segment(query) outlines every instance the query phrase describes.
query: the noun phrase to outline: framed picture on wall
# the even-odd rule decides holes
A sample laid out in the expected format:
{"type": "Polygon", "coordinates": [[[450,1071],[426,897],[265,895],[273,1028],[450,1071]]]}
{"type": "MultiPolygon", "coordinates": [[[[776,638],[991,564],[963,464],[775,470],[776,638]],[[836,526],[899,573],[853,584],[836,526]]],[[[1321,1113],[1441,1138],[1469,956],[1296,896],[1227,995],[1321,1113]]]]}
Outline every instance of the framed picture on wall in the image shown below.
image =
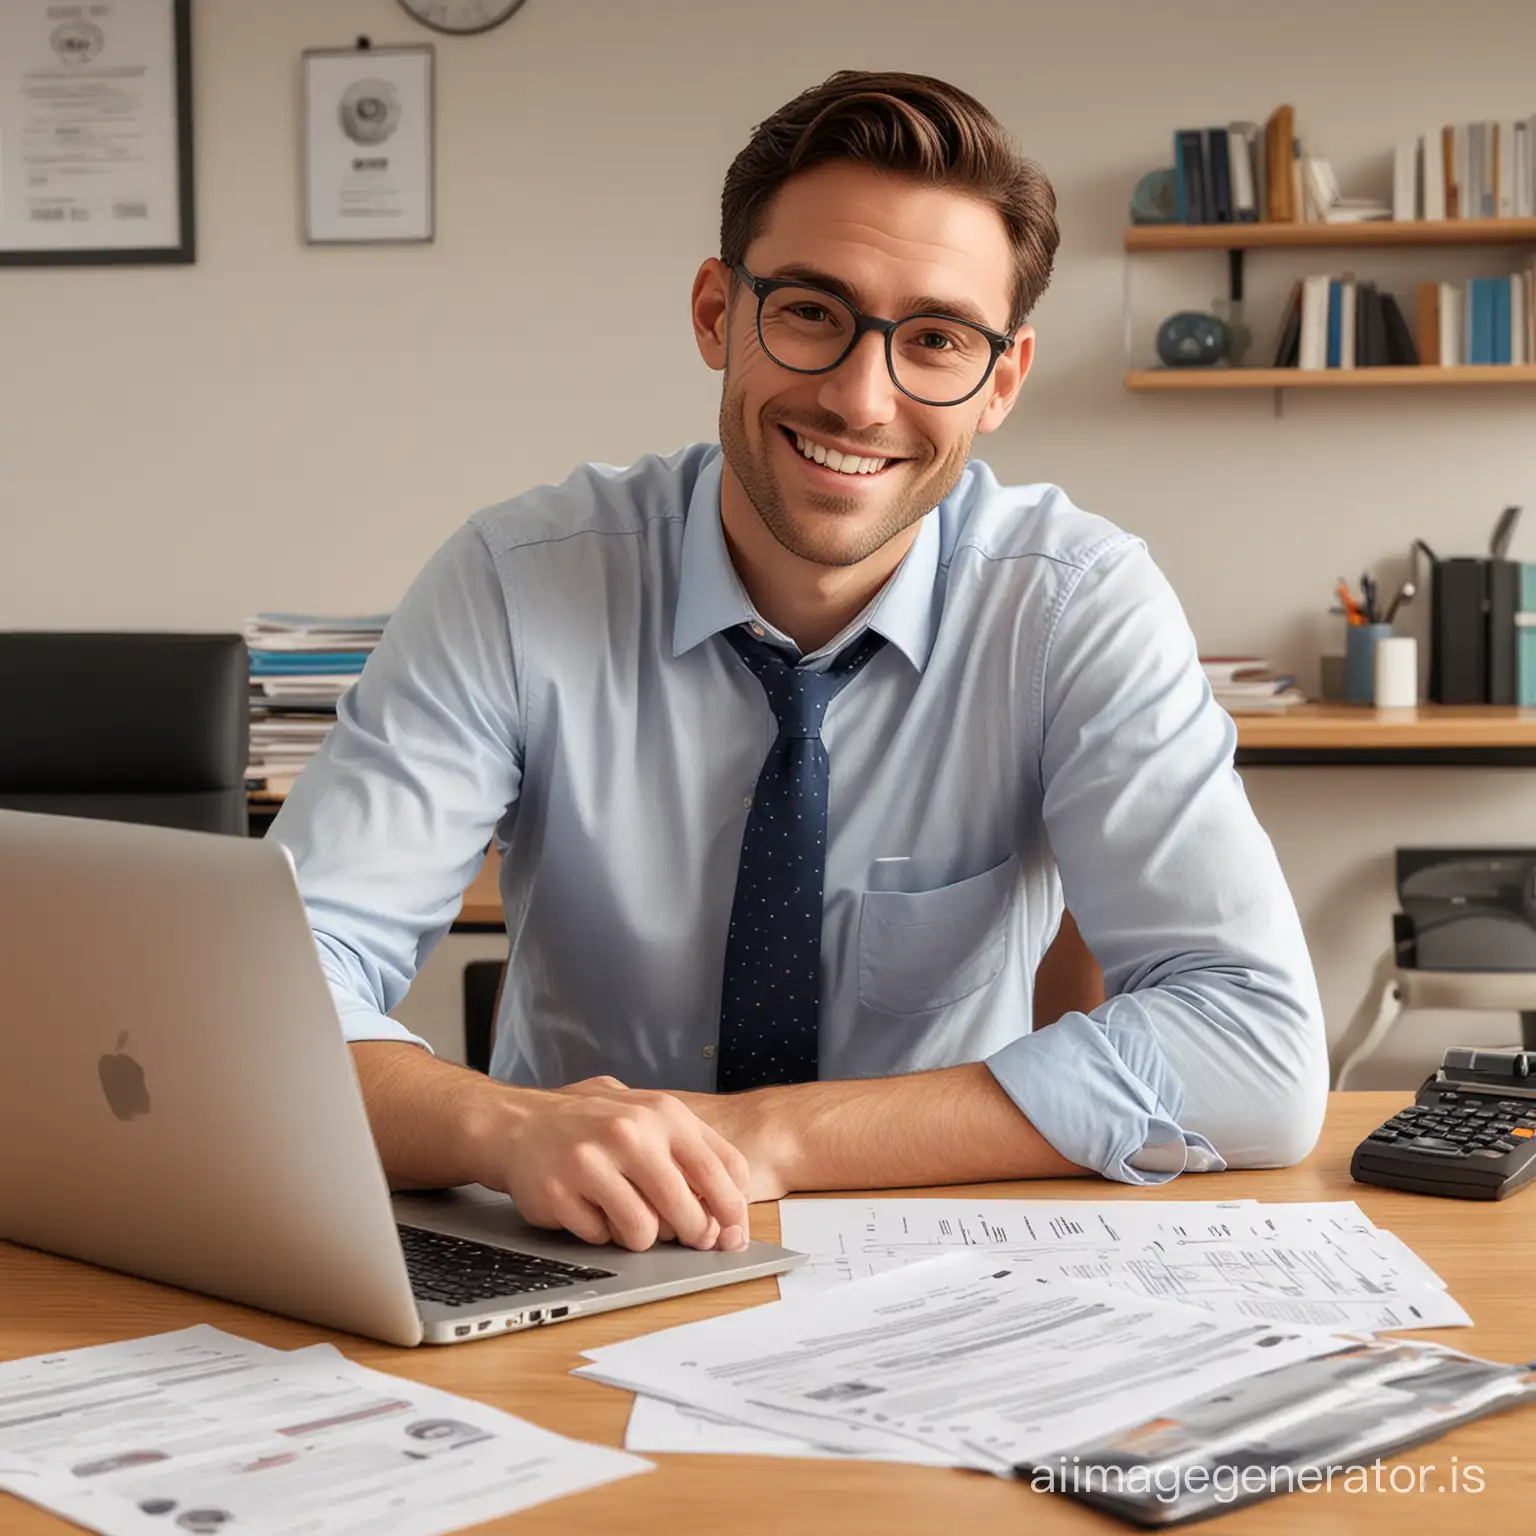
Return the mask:
{"type": "Polygon", "coordinates": [[[139,263],[190,263],[195,259],[190,30],[191,0],[96,0],[65,5],[56,0],[4,0],[0,5],[0,265],[139,263]]]}
{"type": "Polygon", "coordinates": [[[305,173],[305,239],[314,244],[432,241],[434,234],[434,49],[429,45],[393,47],[311,50],[303,54],[305,173]]]}

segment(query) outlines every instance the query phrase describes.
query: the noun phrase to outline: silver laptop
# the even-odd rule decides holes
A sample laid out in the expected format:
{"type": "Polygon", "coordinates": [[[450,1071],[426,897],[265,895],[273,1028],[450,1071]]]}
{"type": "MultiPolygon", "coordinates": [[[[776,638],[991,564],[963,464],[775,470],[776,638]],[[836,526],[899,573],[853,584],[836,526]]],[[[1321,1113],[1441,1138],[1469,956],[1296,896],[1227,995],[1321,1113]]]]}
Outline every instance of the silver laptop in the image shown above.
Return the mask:
{"type": "Polygon", "coordinates": [[[285,849],[273,842],[0,810],[0,1238],[401,1345],[466,1341],[785,1271],[802,1256],[758,1242],[733,1255],[663,1244],[641,1254],[526,1225],[505,1196],[481,1187],[390,1195],[285,849]]]}

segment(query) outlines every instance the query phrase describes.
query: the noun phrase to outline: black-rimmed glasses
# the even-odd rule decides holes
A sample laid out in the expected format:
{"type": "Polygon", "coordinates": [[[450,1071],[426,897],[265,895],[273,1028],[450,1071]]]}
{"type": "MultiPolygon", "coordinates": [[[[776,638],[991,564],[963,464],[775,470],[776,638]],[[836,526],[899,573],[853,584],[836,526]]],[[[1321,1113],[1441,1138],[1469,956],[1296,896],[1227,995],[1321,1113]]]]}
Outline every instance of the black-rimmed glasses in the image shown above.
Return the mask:
{"type": "Polygon", "coordinates": [[[1014,338],[948,314],[922,313],[891,320],[870,316],[831,292],[796,280],[757,277],[738,262],[731,270],[757,297],[757,335],[766,354],[782,367],[798,373],[817,374],[836,369],[869,330],[882,335],[887,366],[895,386],[918,403],[934,406],[957,405],[970,398],[984,386],[997,362],[1012,346],[1014,338]]]}

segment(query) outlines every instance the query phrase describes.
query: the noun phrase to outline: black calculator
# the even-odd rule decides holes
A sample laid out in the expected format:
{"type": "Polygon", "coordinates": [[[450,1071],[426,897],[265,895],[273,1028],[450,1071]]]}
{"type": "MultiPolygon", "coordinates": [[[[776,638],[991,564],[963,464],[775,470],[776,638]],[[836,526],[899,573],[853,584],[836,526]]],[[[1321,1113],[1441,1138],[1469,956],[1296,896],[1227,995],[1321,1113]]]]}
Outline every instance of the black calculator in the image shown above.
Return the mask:
{"type": "Polygon", "coordinates": [[[1455,1047],[1447,1050],[1439,1069],[1421,1085],[1414,1102],[1368,1136],[1355,1150],[1350,1169],[1355,1181],[1414,1192],[1469,1199],[1500,1200],[1525,1186],[1536,1174],[1536,1052],[1455,1047]]]}

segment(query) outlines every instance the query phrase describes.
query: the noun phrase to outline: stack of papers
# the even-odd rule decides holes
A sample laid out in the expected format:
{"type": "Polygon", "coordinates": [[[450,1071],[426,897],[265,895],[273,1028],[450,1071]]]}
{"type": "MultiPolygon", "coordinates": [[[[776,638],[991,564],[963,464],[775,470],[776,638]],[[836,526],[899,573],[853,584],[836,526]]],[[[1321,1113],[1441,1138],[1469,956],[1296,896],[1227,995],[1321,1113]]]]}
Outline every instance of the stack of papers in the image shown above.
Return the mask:
{"type": "MultiPolygon", "coordinates": [[[[805,1264],[779,1278],[781,1296],[816,1310],[832,1298],[865,1292],[868,1282],[901,1272],[924,1277],[937,1255],[971,1255],[990,1265],[1001,1261],[1040,1281],[1173,1308],[1182,1315],[1262,1324],[1339,1347],[1338,1333],[1361,1338],[1382,1330],[1471,1325],[1437,1274],[1391,1233],[1376,1227],[1354,1202],[1300,1203],[879,1199],[781,1201],[781,1242],[810,1256],[805,1264]]],[[[629,1449],[802,1456],[851,1454],[951,1464],[952,1448],[924,1441],[916,1454],[906,1445],[836,1446],[791,1428],[791,1421],[744,1417],[713,1398],[631,1385],[638,1392],[625,1441],[629,1449]]],[[[1160,1409],[1201,1391],[1201,1382],[1182,1378],[1181,1389],[1154,1407],[1160,1409]]],[[[1099,1418],[1079,1440],[1125,1427],[1099,1418]]],[[[612,1351],[592,1356],[602,1369],[616,1366],[612,1351]]]]}
{"type": "Polygon", "coordinates": [[[1092,1281],[1066,1282],[975,1250],[894,1270],[865,1280],[688,1325],[588,1352],[589,1363],[576,1374],[846,1454],[974,1468],[1002,1475],[1102,1434],[1135,1425],[1161,1409],[1296,1361],[1334,1352],[1342,1341],[1321,1329],[1276,1327],[1244,1316],[1143,1299],[1092,1281]]]}
{"type": "Polygon", "coordinates": [[[1286,1203],[975,1201],[917,1200],[801,1200],[780,1202],[782,1244],[809,1255],[808,1263],[780,1278],[781,1296],[804,1294],[959,1249],[983,1248],[1062,1279],[1092,1279],[1141,1295],[1283,1322],[1361,1333],[1472,1325],[1439,1276],[1393,1234],[1377,1227],[1354,1202],[1286,1203]]]}
{"type": "Polygon", "coordinates": [[[1305,701],[1305,695],[1297,688],[1294,676],[1273,673],[1267,660],[1259,657],[1201,657],[1201,665],[1216,701],[1229,713],[1282,710],[1305,701]]]}
{"type": "Polygon", "coordinates": [[[251,742],[247,781],[272,793],[286,793],[317,751],[335,722],[336,703],[357,678],[382,637],[388,614],[353,616],[265,613],[246,621],[244,633],[250,655],[251,742]]]}
{"type": "Polygon", "coordinates": [[[152,1337],[0,1364],[0,1488],[108,1536],[260,1530],[264,1536],[317,1536],[388,1531],[391,1536],[434,1536],[653,1468],[621,1451],[566,1439],[479,1403],[358,1366],[327,1344],[285,1353],[203,1325],[152,1337]]]}

